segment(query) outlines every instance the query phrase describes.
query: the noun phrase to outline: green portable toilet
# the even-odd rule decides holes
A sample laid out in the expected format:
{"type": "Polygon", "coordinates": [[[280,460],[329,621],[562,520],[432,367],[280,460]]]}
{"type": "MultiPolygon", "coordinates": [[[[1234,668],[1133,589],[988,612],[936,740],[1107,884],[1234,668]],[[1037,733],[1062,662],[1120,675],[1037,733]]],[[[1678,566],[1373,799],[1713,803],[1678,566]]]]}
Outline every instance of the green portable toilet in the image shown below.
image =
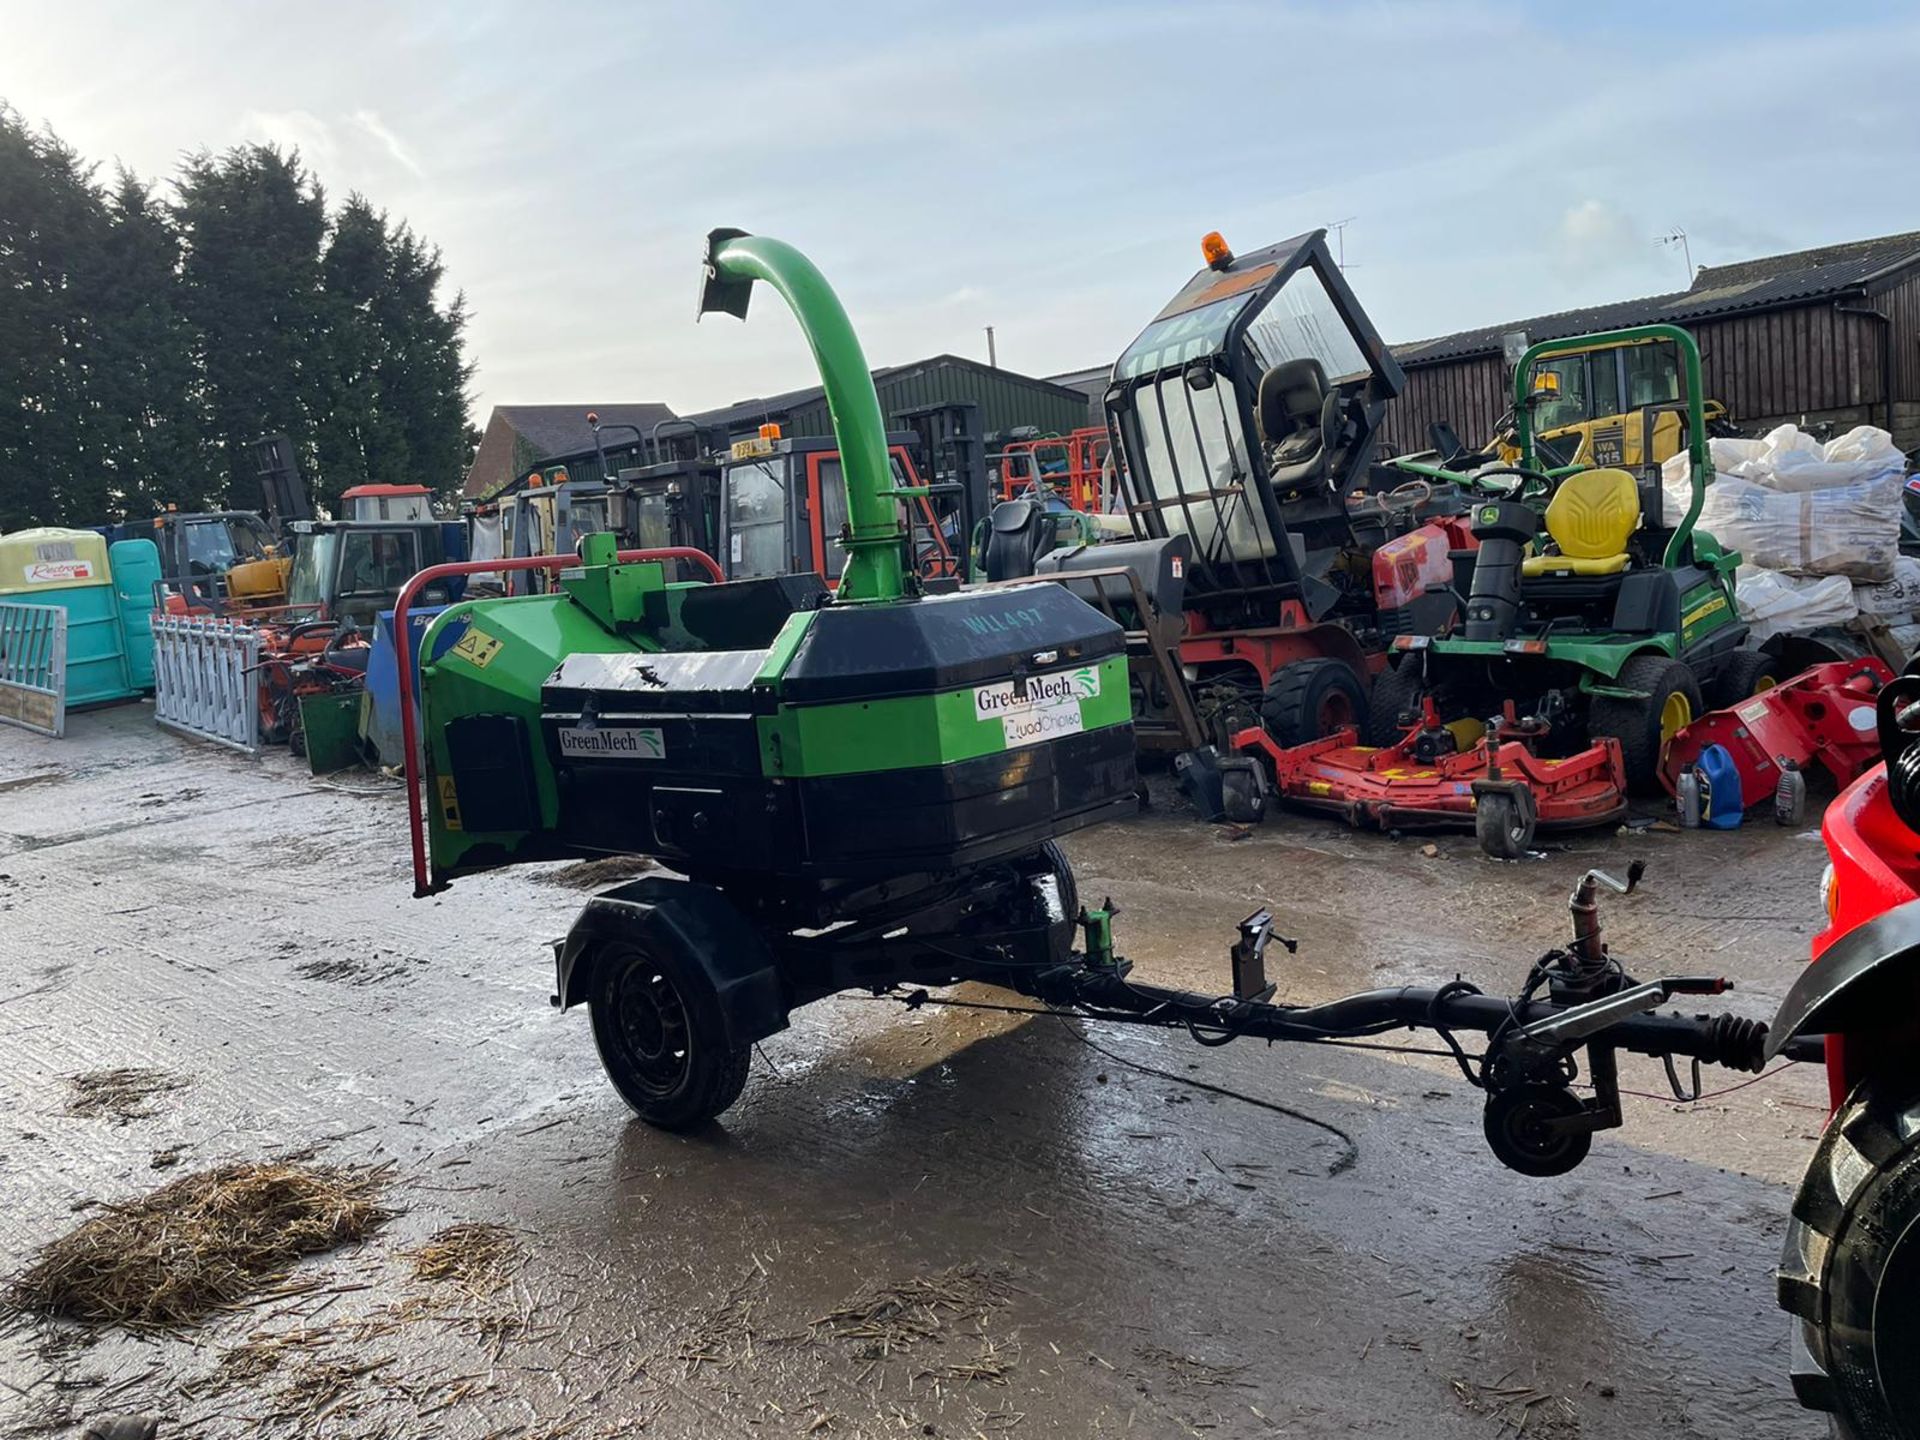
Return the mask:
{"type": "MultiPolygon", "coordinates": [[[[152,687],[152,643],[146,615],[151,606],[151,578],[143,582],[148,598],[141,602],[131,593],[124,600],[115,582],[107,540],[95,530],[40,528],[0,535],[0,601],[57,606],[66,610],[66,705],[71,708],[130,698],[152,687]]],[[[130,583],[138,585],[147,558],[133,547],[126,552],[130,583]]],[[[158,555],[150,540],[126,543],[150,551],[152,578],[158,578],[158,555]]]]}
{"type": "Polygon", "coordinates": [[[154,646],[151,621],[156,602],[155,591],[163,570],[159,549],[151,539],[142,539],[116,541],[109,546],[109,562],[118,605],[129,682],[134,692],[151,692],[154,686],[154,646]]]}

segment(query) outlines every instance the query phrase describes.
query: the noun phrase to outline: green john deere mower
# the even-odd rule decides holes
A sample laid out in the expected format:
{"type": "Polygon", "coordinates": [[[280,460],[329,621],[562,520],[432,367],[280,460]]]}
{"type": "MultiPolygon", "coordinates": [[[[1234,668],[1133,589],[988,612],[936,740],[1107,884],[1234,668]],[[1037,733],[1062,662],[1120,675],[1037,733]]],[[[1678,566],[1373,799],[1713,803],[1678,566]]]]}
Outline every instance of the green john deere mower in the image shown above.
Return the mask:
{"type": "Polygon", "coordinates": [[[1664,749],[1675,733],[1705,709],[1742,700],[1764,681],[1770,658],[1750,649],[1733,598],[1738,558],[1695,527],[1712,474],[1698,349],[1688,332],[1666,324],[1540,342],[1528,349],[1514,374],[1518,464],[1480,470],[1472,479],[1482,495],[1499,488],[1506,494],[1476,503],[1471,519],[1478,545],[1462,624],[1450,637],[1401,637],[1392,668],[1376,681],[1370,725],[1376,744],[1395,734],[1430,696],[1445,720],[1499,718],[1510,704],[1565,754],[1609,736],[1619,742],[1630,790],[1655,793],[1664,749]],[[1647,425],[1676,408],[1685,415],[1691,497],[1683,515],[1666,516],[1660,465],[1547,471],[1537,452],[1531,411],[1541,396],[1531,383],[1540,362],[1562,353],[1651,340],[1671,342],[1682,356],[1685,400],[1645,412],[1647,425]]]}

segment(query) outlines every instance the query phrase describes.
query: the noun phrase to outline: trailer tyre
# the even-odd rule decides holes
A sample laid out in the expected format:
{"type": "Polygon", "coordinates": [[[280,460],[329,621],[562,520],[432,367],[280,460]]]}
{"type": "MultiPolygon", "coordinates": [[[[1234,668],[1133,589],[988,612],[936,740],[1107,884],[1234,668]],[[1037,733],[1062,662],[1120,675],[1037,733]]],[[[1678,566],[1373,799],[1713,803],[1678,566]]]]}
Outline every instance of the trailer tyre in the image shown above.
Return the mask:
{"type": "Polygon", "coordinates": [[[1288,747],[1313,741],[1347,726],[1362,727],[1367,713],[1363,683],[1351,665],[1334,657],[1318,657],[1294,662],[1280,669],[1269,682],[1261,708],[1261,720],[1277,744],[1288,747]]]}
{"type": "Polygon", "coordinates": [[[1482,849],[1493,858],[1508,860],[1519,859],[1529,850],[1535,837],[1537,814],[1531,792],[1525,790],[1488,792],[1477,796],[1475,807],[1475,832],[1482,849]]]}
{"type": "Polygon", "coordinates": [[[1405,733],[1399,719],[1403,714],[1419,712],[1424,694],[1420,665],[1414,657],[1410,656],[1375,677],[1367,709],[1366,744],[1384,748],[1396,745],[1405,733]]]}
{"type": "Polygon", "coordinates": [[[1590,737],[1613,736],[1621,745],[1628,790],[1639,795],[1661,794],[1661,769],[1668,744],[1679,730],[1703,712],[1701,690],[1689,666],[1656,653],[1632,657],[1620,670],[1617,684],[1622,688],[1644,692],[1644,698],[1630,699],[1596,694],[1591,700],[1587,726],[1590,737]]]}
{"type": "Polygon", "coordinates": [[[1907,1089],[1896,1102],[1866,1082],[1857,1087],[1825,1131],[1794,1200],[1778,1278],[1779,1304],[1800,1319],[1806,1348],[1823,1373],[1795,1373],[1795,1387],[1803,1404],[1832,1413],[1834,1433],[1846,1440],[1909,1440],[1920,1435],[1920,1369],[1913,1361],[1920,1348],[1920,1098],[1907,1089]]]}
{"type": "Polygon", "coordinates": [[[1547,1128],[1552,1122],[1579,1114],[1583,1107],[1578,1096],[1563,1086],[1530,1080],[1490,1094],[1483,1115],[1483,1130],[1490,1147],[1502,1164],[1523,1175],[1549,1178],[1570,1172],[1586,1159],[1592,1144],[1592,1131],[1557,1131],[1547,1128]]]}
{"type": "Polygon", "coordinates": [[[609,939],[595,959],[590,1004],[593,1034],[607,1077],[631,1109],[647,1123],[672,1132],[697,1128],[726,1111],[743,1092],[751,1059],[751,1047],[732,1044],[713,985],[701,963],[657,931],[643,937],[609,939]]]}

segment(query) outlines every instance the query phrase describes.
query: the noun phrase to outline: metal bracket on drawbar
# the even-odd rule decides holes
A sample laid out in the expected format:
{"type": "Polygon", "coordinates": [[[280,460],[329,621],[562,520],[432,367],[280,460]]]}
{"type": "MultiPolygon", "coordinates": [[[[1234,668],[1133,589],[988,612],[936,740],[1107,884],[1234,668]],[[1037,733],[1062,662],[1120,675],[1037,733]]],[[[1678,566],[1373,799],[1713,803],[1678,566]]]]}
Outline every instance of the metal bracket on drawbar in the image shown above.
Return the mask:
{"type": "Polygon", "coordinates": [[[1264,1003],[1276,993],[1276,985],[1267,979],[1265,968],[1265,951],[1270,942],[1277,939],[1290,954],[1297,953],[1298,941],[1274,932],[1274,918],[1268,909],[1263,907],[1238,925],[1239,938],[1229,951],[1234,998],[1244,1002],[1264,1003]]]}

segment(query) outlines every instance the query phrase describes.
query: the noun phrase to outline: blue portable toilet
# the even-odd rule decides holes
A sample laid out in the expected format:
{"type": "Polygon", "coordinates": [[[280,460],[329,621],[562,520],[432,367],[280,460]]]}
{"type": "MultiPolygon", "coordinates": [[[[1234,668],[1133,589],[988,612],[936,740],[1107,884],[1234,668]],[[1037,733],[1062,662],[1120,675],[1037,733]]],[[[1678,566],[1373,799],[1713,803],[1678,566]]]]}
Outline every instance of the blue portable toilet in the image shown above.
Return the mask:
{"type": "Polygon", "coordinates": [[[66,610],[66,704],[71,708],[129,699],[153,688],[153,666],[150,621],[153,581],[159,578],[159,556],[150,540],[127,541],[111,545],[97,530],[48,528],[17,531],[0,537],[0,601],[55,606],[66,610]],[[124,578],[116,580],[115,563],[125,566],[124,578]]]}

